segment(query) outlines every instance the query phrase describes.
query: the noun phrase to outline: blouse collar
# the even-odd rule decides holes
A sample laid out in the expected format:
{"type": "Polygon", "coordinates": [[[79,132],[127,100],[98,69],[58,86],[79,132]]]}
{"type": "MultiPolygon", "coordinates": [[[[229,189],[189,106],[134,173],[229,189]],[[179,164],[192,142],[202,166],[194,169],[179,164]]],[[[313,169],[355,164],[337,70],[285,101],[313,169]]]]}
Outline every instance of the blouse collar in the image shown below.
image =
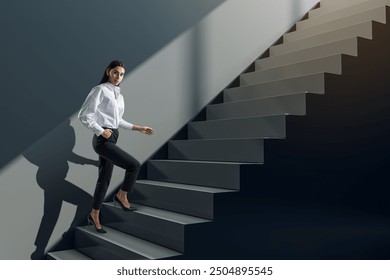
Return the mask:
{"type": "Polygon", "coordinates": [[[120,87],[119,86],[115,86],[115,85],[109,82],[107,82],[104,84],[112,90],[116,90],[120,91],[120,87]]]}
{"type": "Polygon", "coordinates": [[[120,87],[118,86],[116,86],[109,82],[105,82],[107,83],[103,84],[111,90],[115,92],[114,93],[116,97],[117,99],[120,93],[120,87]]]}

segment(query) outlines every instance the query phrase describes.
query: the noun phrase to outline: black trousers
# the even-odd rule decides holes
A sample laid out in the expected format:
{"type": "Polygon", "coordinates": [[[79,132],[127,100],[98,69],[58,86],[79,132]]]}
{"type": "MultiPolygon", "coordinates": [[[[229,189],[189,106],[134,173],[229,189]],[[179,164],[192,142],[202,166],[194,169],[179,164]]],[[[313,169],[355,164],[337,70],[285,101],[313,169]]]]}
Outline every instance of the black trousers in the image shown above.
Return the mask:
{"type": "Polygon", "coordinates": [[[107,191],[112,175],[114,165],[118,166],[126,170],[124,180],[120,188],[124,191],[128,192],[132,192],[136,180],[140,169],[140,163],[133,157],[116,145],[119,135],[119,131],[116,129],[111,129],[113,132],[111,136],[107,139],[102,136],[98,136],[94,135],[92,143],[95,151],[99,156],[99,173],[92,204],[92,208],[96,209],[100,209],[107,191]]]}

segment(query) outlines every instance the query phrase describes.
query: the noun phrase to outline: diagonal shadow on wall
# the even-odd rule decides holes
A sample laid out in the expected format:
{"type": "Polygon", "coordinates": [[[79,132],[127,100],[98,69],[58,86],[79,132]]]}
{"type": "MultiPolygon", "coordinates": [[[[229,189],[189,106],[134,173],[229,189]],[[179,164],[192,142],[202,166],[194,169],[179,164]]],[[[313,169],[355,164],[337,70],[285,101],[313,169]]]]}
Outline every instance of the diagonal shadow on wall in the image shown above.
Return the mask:
{"type": "Polygon", "coordinates": [[[0,106],[0,115],[2,119],[7,118],[7,126],[14,139],[11,145],[0,147],[0,168],[2,168],[24,150],[78,110],[91,86],[97,83],[106,64],[113,59],[123,60],[129,73],[163,47],[226,0],[193,0],[189,1],[175,0],[120,0],[110,4],[102,0],[77,2],[73,0],[58,2],[38,0],[25,2],[21,5],[17,2],[7,2],[0,11],[0,22],[2,43],[0,47],[0,76],[3,82],[0,92],[2,99],[0,106]],[[30,137],[24,137],[27,133],[30,137]]]}

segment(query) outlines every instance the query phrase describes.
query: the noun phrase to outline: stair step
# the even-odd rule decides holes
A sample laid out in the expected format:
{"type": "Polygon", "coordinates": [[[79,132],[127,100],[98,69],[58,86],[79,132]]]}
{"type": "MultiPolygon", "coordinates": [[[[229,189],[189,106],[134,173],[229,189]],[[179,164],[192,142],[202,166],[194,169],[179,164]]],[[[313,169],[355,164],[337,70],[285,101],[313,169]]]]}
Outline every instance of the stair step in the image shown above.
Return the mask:
{"type": "Polygon", "coordinates": [[[345,1],[339,0],[341,1],[333,2],[328,2],[328,4],[324,4],[322,0],[321,3],[321,7],[317,9],[309,11],[309,17],[314,17],[319,16],[336,11],[343,9],[349,8],[358,5],[371,5],[376,4],[374,3],[379,1],[375,0],[353,0],[345,1]]]}
{"type": "Polygon", "coordinates": [[[194,229],[195,226],[199,224],[209,223],[210,220],[173,212],[133,203],[134,206],[137,207],[137,211],[131,212],[126,212],[121,209],[114,206],[112,202],[105,204],[105,220],[106,220],[105,224],[109,227],[131,235],[180,252],[184,252],[185,248],[185,236],[186,232],[189,228],[194,229]]]}
{"type": "Polygon", "coordinates": [[[216,198],[230,193],[234,193],[236,191],[225,189],[200,186],[175,183],[169,182],[145,180],[138,180],[135,186],[135,190],[131,196],[132,201],[144,205],[190,215],[208,219],[214,219],[214,206],[217,202],[216,198]]]}
{"type": "Polygon", "coordinates": [[[306,93],[300,93],[298,94],[294,94],[284,95],[268,98],[247,100],[243,101],[222,103],[222,104],[209,105],[206,109],[207,115],[207,119],[211,120],[235,118],[256,116],[279,115],[283,114],[296,115],[306,115],[306,93]]]}
{"type": "Polygon", "coordinates": [[[75,245],[76,249],[93,259],[105,260],[128,259],[167,259],[179,256],[182,254],[181,253],[153,243],[136,237],[119,231],[109,227],[104,227],[107,233],[103,234],[96,232],[93,226],[89,227],[85,226],[76,228],[75,233],[75,245]]]}
{"type": "Polygon", "coordinates": [[[269,69],[302,62],[314,59],[340,54],[344,54],[353,56],[357,56],[358,52],[358,41],[361,39],[354,37],[330,43],[315,47],[310,48],[281,55],[273,56],[257,60],[256,59],[255,66],[256,70],[262,70],[269,69]]]}
{"type": "Polygon", "coordinates": [[[222,161],[251,162],[263,162],[263,139],[215,139],[211,140],[171,140],[168,144],[168,159],[191,160],[222,161]]]}
{"type": "Polygon", "coordinates": [[[283,42],[289,42],[313,36],[339,29],[361,23],[369,21],[374,21],[379,22],[385,24],[389,7],[385,6],[380,7],[376,8],[365,11],[352,16],[344,17],[340,19],[331,21],[315,26],[297,30],[293,32],[287,33],[283,36],[283,42]]]}
{"type": "Polygon", "coordinates": [[[321,6],[320,8],[332,6],[341,5],[348,6],[356,4],[361,2],[370,1],[368,0],[321,0],[321,6]]]}
{"type": "Polygon", "coordinates": [[[166,181],[171,182],[197,185],[222,188],[227,189],[240,190],[240,171],[244,165],[249,165],[248,163],[228,162],[194,161],[172,160],[149,160],[147,166],[147,176],[149,180],[166,181]]]}
{"type": "Polygon", "coordinates": [[[254,138],[285,138],[285,125],[286,121],[284,115],[280,115],[276,116],[258,117],[210,121],[192,122],[188,123],[188,139],[231,139],[254,138]]]}
{"type": "Polygon", "coordinates": [[[114,210],[119,210],[119,213],[125,214],[125,216],[132,217],[136,215],[141,216],[139,215],[151,217],[157,219],[163,220],[167,222],[175,223],[181,225],[188,225],[200,223],[210,222],[210,220],[197,217],[165,210],[134,203],[134,206],[138,209],[135,211],[124,211],[116,206],[112,202],[107,204],[114,210]]]}
{"type": "Polygon", "coordinates": [[[292,78],[319,73],[325,73],[342,74],[342,54],[337,54],[339,55],[335,55],[306,61],[289,65],[273,68],[266,70],[260,70],[247,73],[240,75],[240,85],[243,86],[267,82],[284,79],[292,78]]]}
{"type": "Polygon", "coordinates": [[[353,37],[360,37],[368,39],[372,39],[373,35],[373,26],[372,21],[366,21],[368,22],[361,23],[335,30],[305,38],[290,42],[285,43],[278,45],[270,47],[270,56],[284,54],[300,50],[318,46],[329,43],[353,37]]]}
{"type": "Polygon", "coordinates": [[[48,255],[48,259],[57,260],[92,260],[91,258],[74,249],[70,249],[70,250],[57,251],[53,252],[50,252],[46,255],[48,255]]]}
{"type": "Polygon", "coordinates": [[[325,75],[326,74],[322,73],[315,74],[268,82],[232,88],[226,89],[224,92],[224,102],[239,101],[261,98],[276,96],[287,94],[298,93],[317,93],[322,94],[325,90],[325,75]]]}
{"type": "Polygon", "coordinates": [[[309,17],[309,18],[296,23],[296,29],[298,30],[326,23],[332,21],[347,17],[353,15],[361,13],[368,10],[387,5],[390,5],[390,0],[377,0],[373,1],[372,0],[359,3],[340,9],[313,17],[309,17]]]}

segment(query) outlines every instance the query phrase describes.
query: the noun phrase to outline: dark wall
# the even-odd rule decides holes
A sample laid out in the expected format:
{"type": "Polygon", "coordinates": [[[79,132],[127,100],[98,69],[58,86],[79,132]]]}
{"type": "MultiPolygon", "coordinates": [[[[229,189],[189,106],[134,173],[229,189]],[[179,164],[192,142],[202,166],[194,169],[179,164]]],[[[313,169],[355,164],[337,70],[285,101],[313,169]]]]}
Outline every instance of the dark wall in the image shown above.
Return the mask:
{"type": "Polygon", "coordinates": [[[6,164],[42,136],[77,111],[92,86],[97,83],[105,68],[112,59],[124,60],[128,73],[181,33],[186,30],[220,4],[224,0],[163,0],[118,0],[109,2],[100,0],[94,1],[58,1],[38,0],[36,1],[8,1],[2,5],[0,12],[1,40],[0,49],[0,74],[2,85],[1,89],[0,118],[6,123],[8,134],[12,136],[12,145],[0,147],[0,168],[6,164]]]}

